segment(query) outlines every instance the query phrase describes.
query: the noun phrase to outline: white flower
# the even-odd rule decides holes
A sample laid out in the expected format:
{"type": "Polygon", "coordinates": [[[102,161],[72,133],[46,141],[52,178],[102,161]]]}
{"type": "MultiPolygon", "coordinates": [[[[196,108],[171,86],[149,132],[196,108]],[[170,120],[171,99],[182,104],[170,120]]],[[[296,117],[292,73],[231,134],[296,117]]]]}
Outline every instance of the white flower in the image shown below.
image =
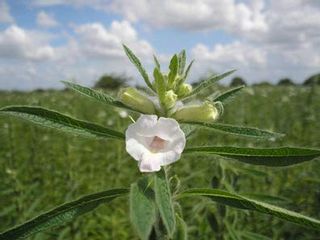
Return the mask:
{"type": "Polygon", "coordinates": [[[138,161],[139,168],[141,172],[150,172],[159,171],[162,166],[170,164],[180,159],[181,154],[185,146],[186,141],[184,132],[180,128],[178,123],[175,119],[161,117],[159,118],[155,115],[141,115],[137,121],[129,126],[126,132],[126,150],[134,159],[138,161]]]}

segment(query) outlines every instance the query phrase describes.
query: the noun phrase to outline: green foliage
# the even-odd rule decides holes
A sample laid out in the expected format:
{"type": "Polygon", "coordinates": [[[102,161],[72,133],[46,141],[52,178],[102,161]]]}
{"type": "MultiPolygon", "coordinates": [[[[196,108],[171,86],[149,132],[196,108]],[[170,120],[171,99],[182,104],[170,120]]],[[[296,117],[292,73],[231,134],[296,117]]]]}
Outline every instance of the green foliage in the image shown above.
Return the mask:
{"type": "Polygon", "coordinates": [[[154,62],[156,66],[160,71],[161,69],[161,67],[158,59],[154,54],[153,56],[154,62]]]}
{"type": "Polygon", "coordinates": [[[170,237],[171,236],[172,236],[175,230],[175,215],[172,201],[170,189],[165,171],[163,169],[161,170],[155,174],[154,179],[154,187],[156,204],[157,204],[160,214],[162,220],[167,231],[170,237]]]}
{"type": "Polygon", "coordinates": [[[188,76],[189,72],[190,71],[192,66],[194,62],[194,60],[192,60],[187,67],[186,71],[185,72],[184,78],[185,80],[188,76]]]}
{"type": "Polygon", "coordinates": [[[256,211],[272,215],[284,220],[298,224],[306,227],[315,229],[320,230],[320,221],[316,219],[308,217],[292,211],[282,208],[250,198],[242,196],[238,194],[231,193],[217,189],[200,189],[193,189],[187,190],[181,193],[178,197],[181,198],[185,197],[202,196],[210,197],[214,201],[226,205],[237,208],[248,210],[256,211]]]}
{"type": "Polygon", "coordinates": [[[184,73],[185,66],[186,62],[186,52],[187,51],[183,50],[179,53],[178,58],[178,63],[179,67],[178,74],[181,75],[184,73]]]}
{"type": "Polygon", "coordinates": [[[153,73],[155,81],[155,87],[159,97],[161,103],[163,104],[164,99],[166,90],[166,83],[164,78],[161,72],[160,73],[160,69],[156,67],[153,73]]]}
{"type": "Polygon", "coordinates": [[[33,219],[21,225],[0,234],[0,240],[10,240],[23,239],[28,237],[36,233],[64,224],[73,220],[77,217],[81,215],[91,211],[100,205],[100,204],[109,202],[115,198],[122,196],[128,193],[128,189],[113,189],[85,196],[77,200],[72,202],[66,203],[56,208],[33,219]]]}
{"type": "Polygon", "coordinates": [[[174,239],[177,240],[186,240],[188,239],[187,226],[183,219],[177,213],[176,215],[176,230],[174,235],[174,239]]]}
{"type": "Polygon", "coordinates": [[[237,93],[245,87],[246,86],[243,85],[236,87],[226,91],[216,97],[212,99],[209,99],[215,102],[221,102],[225,104],[226,103],[235,97],[237,93]]]}
{"type": "Polygon", "coordinates": [[[155,90],[154,89],[149,79],[149,77],[146,71],[142,65],[140,61],[132,51],[125,45],[123,45],[125,52],[129,59],[136,67],[140,73],[148,87],[153,90],[155,90]]]}
{"type": "Polygon", "coordinates": [[[192,93],[185,97],[186,98],[190,98],[190,97],[195,95],[207,88],[210,87],[219,81],[235,72],[237,70],[230,70],[232,71],[228,71],[222,74],[220,74],[214,75],[210,77],[206,80],[201,82],[192,92],[192,93]]]}
{"type": "Polygon", "coordinates": [[[74,134],[79,135],[86,137],[101,138],[124,139],[124,134],[120,132],[110,129],[104,127],[96,124],[80,120],[78,120],[62,114],[58,112],[39,107],[19,106],[11,106],[0,109],[0,114],[4,114],[24,119],[41,126],[55,129],[61,131],[74,134]]]}
{"type": "Polygon", "coordinates": [[[94,86],[94,88],[104,89],[108,89],[115,90],[119,89],[119,88],[124,86],[127,80],[124,77],[111,75],[105,74],[98,79],[94,86]]]}
{"type": "Polygon", "coordinates": [[[83,95],[96,100],[103,103],[120,108],[123,108],[132,111],[138,111],[136,110],[131,108],[121,102],[117,100],[111,96],[103,92],[99,91],[86,87],[70,82],[66,81],[62,81],[67,87],[83,95]]]}
{"type": "Polygon", "coordinates": [[[320,156],[320,150],[301,148],[286,147],[278,148],[250,148],[228,147],[192,147],[185,149],[184,153],[198,153],[219,155],[225,157],[235,159],[245,163],[256,165],[275,166],[287,166],[296,164],[312,160],[320,156]]]}
{"type": "Polygon", "coordinates": [[[148,177],[144,177],[139,179],[137,183],[132,183],[130,190],[130,213],[131,221],[137,232],[139,236],[142,240],[148,240],[153,226],[156,220],[156,211],[154,201],[154,193],[150,186],[148,182],[148,177]]]}
{"type": "Polygon", "coordinates": [[[200,127],[204,127],[208,129],[228,134],[232,134],[240,136],[258,138],[272,140],[276,140],[274,139],[278,138],[285,136],[283,134],[271,132],[272,131],[263,130],[256,128],[240,126],[236,126],[227,124],[215,123],[210,123],[190,122],[185,122],[186,124],[195,125],[200,127]]]}
{"type": "Polygon", "coordinates": [[[174,82],[179,70],[179,60],[177,55],[175,54],[170,61],[169,67],[170,71],[168,77],[168,87],[171,88],[174,86],[174,82]]]}

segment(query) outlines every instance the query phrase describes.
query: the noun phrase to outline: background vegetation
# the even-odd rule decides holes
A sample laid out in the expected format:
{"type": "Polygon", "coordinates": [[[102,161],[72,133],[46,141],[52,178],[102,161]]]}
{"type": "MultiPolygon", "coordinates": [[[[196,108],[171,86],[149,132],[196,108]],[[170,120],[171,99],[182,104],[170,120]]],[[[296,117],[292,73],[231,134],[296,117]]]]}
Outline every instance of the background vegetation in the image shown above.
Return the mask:
{"type": "MultiPolygon", "coordinates": [[[[0,223],[0,231],[21,223],[61,203],[75,199],[84,194],[116,187],[127,187],[141,175],[134,160],[130,158],[124,149],[124,143],[115,141],[95,141],[61,134],[12,119],[0,117],[0,223]]],[[[279,84],[282,86],[261,86],[247,87],[234,100],[225,106],[225,113],[219,121],[241,125],[248,125],[285,133],[286,137],[280,140],[271,142],[227,136],[217,132],[200,131],[196,133],[189,143],[200,145],[209,142],[213,145],[254,146],[302,146],[320,148],[320,87],[312,84],[305,86],[293,86],[289,84],[279,84]]],[[[251,166],[233,161],[221,160],[212,156],[207,158],[192,156],[183,158],[170,168],[170,177],[179,176],[182,188],[191,187],[205,187],[216,186],[246,194],[263,193],[269,196],[256,196],[316,218],[320,219],[320,171],[320,164],[317,160],[292,167],[279,169],[251,166]]],[[[282,221],[270,216],[224,208],[207,199],[197,200],[185,199],[183,205],[191,239],[318,239],[319,233],[282,221]]],[[[0,107],[15,104],[44,106],[53,109],[123,131],[130,122],[123,111],[118,112],[102,104],[91,101],[72,92],[54,91],[40,91],[31,93],[0,93],[0,107]]],[[[99,207],[95,212],[78,219],[76,222],[50,232],[37,234],[33,239],[137,239],[127,217],[128,207],[128,199],[117,199],[108,206],[99,207]]]]}

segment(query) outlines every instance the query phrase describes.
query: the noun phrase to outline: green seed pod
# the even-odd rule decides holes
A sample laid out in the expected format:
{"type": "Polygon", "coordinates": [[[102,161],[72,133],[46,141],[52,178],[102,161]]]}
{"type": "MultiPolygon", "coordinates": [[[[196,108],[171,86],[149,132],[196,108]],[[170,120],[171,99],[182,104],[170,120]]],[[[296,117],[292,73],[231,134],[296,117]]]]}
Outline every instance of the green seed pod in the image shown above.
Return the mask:
{"type": "Polygon", "coordinates": [[[173,90],[168,90],[170,91],[166,91],[163,103],[165,107],[165,108],[169,109],[173,107],[174,107],[178,97],[174,92],[173,90]]]}
{"type": "Polygon", "coordinates": [[[142,112],[142,113],[153,114],[156,112],[153,102],[144,94],[135,88],[131,87],[127,87],[129,88],[122,89],[119,93],[119,98],[121,102],[135,110],[142,112]]]}
{"type": "Polygon", "coordinates": [[[173,117],[178,120],[188,122],[211,122],[215,121],[218,117],[219,114],[217,108],[209,102],[206,102],[201,105],[193,105],[184,107],[180,109],[174,113],[173,117]]]}
{"type": "Polygon", "coordinates": [[[192,91],[192,86],[190,84],[184,83],[180,85],[178,89],[177,94],[179,97],[183,97],[189,95],[192,91]]]}

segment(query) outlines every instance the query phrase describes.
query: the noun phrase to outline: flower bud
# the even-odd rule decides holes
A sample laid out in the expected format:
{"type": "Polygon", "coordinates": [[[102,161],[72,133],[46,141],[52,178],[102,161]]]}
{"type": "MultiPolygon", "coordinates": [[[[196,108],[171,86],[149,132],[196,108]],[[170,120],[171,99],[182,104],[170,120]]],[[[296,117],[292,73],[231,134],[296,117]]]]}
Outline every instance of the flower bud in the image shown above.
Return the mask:
{"type": "Polygon", "coordinates": [[[180,85],[178,89],[177,93],[179,97],[183,97],[189,95],[192,91],[192,86],[190,84],[184,83],[180,85]]]}
{"type": "Polygon", "coordinates": [[[217,119],[219,114],[218,115],[218,111],[215,106],[208,102],[206,102],[201,105],[192,105],[184,107],[180,109],[174,113],[173,117],[178,120],[188,122],[211,122],[217,119]]]}
{"type": "Polygon", "coordinates": [[[173,90],[168,90],[170,91],[166,91],[163,102],[164,106],[168,109],[172,108],[175,104],[177,100],[177,96],[174,92],[173,90]]]}
{"type": "Polygon", "coordinates": [[[141,112],[149,114],[153,114],[156,112],[155,109],[153,102],[144,94],[135,88],[131,87],[127,87],[129,88],[122,89],[119,93],[119,98],[121,102],[133,109],[141,112]]]}

